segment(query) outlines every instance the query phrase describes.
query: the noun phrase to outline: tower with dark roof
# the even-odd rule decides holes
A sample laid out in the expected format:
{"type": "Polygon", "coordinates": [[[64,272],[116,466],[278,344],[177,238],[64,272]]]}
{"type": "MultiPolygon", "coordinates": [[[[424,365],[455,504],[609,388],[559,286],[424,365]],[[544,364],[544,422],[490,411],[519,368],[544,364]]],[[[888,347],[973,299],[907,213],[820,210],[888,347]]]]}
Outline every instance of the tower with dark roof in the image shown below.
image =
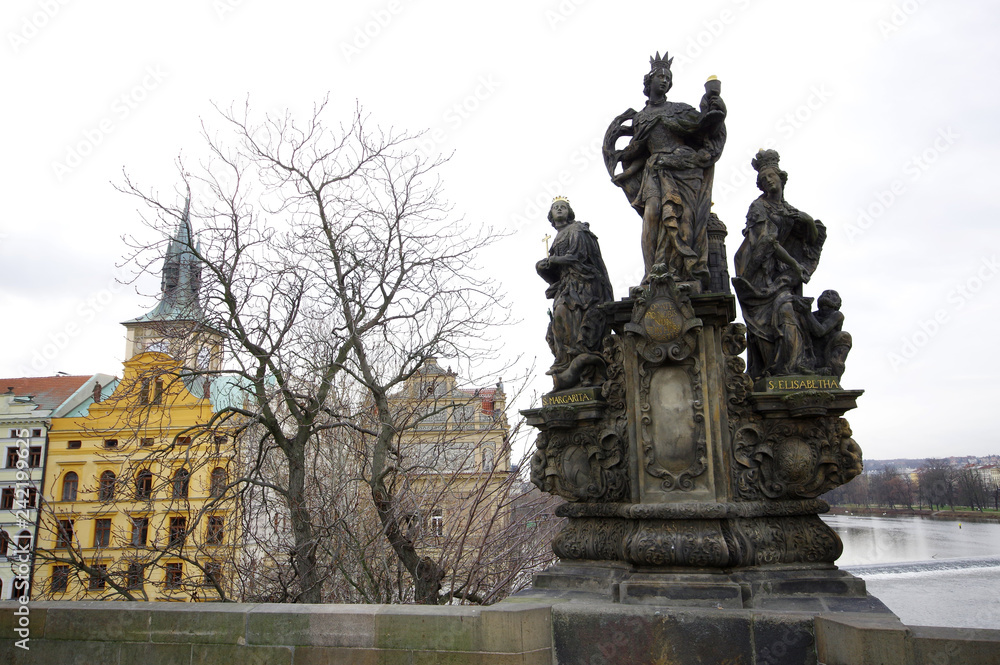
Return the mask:
{"type": "Polygon", "coordinates": [[[182,220],[168,243],[161,271],[161,293],[157,305],[148,313],[123,323],[127,330],[126,361],[143,352],[153,351],[167,354],[183,362],[187,366],[202,369],[217,369],[221,364],[221,333],[209,325],[200,299],[202,280],[202,263],[198,256],[201,250],[193,232],[190,219],[190,196],[189,192],[182,220]]]}

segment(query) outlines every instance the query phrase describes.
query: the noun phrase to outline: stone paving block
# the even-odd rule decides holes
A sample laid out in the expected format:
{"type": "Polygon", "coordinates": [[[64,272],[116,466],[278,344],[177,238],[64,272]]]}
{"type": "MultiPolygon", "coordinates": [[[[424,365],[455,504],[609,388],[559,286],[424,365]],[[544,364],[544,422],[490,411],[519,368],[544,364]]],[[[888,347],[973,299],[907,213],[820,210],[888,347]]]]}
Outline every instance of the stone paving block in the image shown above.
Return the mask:
{"type": "Polygon", "coordinates": [[[769,612],[754,612],[752,616],[752,627],[754,638],[754,654],[756,665],[815,665],[816,658],[813,616],[805,614],[797,615],[785,615],[769,612]]]}
{"type": "Polygon", "coordinates": [[[476,651],[481,648],[480,627],[480,612],[479,608],[453,607],[434,607],[432,612],[421,606],[382,606],[375,616],[376,647],[388,649],[412,649],[454,651],[476,651]]]}
{"type": "Polygon", "coordinates": [[[13,632],[15,628],[25,628],[22,618],[26,617],[29,639],[33,636],[41,637],[44,633],[46,614],[46,608],[37,607],[37,603],[31,602],[24,606],[16,601],[2,601],[0,605],[0,637],[16,636],[15,639],[22,639],[13,632]],[[22,611],[20,607],[27,607],[27,614],[15,615],[15,611],[22,611]]]}
{"type": "Polygon", "coordinates": [[[185,604],[172,604],[164,611],[151,612],[150,633],[151,642],[215,644],[239,644],[241,640],[245,641],[246,623],[245,605],[233,605],[229,608],[213,608],[206,604],[195,603],[185,604]]]}
{"type": "Polygon", "coordinates": [[[43,635],[46,640],[122,641],[129,642],[144,642],[149,641],[151,610],[144,607],[147,603],[138,604],[113,601],[89,601],[46,607],[46,615],[43,635]]]}
{"type": "Polygon", "coordinates": [[[192,644],[152,644],[148,643],[121,643],[120,660],[121,665],[187,665],[191,662],[192,644]]]}
{"type": "Polygon", "coordinates": [[[501,603],[493,606],[483,608],[480,615],[481,650],[492,652],[512,652],[517,653],[552,647],[551,628],[551,609],[549,605],[506,604],[501,603]]]}
{"type": "Polygon", "coordinates": [[[297,646],[294,651],[294,665],[381,665],[382,661],[379,660],[379,651],[375,649],[356,648],[297,646]]]}
{"type": "MultiPolygon", "coordinates": [[[[477,652],[453,651],[412,651],[412,665],[495,665],[513,665],[513,661],[485,660],[484,654],[477,652]]],[[[498,657],[510,656],[510,654],[497,654],[498,657]]]]}
{"type": "Polygon", "coordinates": [[[326,605],[268,604],[255,607],[246,615],[247,627],[247,644],[275,645],[351,647],[366,647],[371,648],[375,646],[375,618],[380,606],[372,605],[326,605]]]}
{"type": "Polygon", "coordinates": [[[940,663],[956,664],[961,663],[974,663],[978,665],[1000,665],[1000,631],[995,630],[914,626],[910,628],[912,653],[912,662],[933,664],[940,663]]]}
{"type": "Polygon", "coordinates": [[[826,665],[855,665],[861,663],[871,663],[881,665],[907,665],[906,646],[908,631],[899,620],[892,616],[839,613],[816,616],[815,627],[817,659],[826,665]]]}
{"type": "Polygon", "coordinates": [[[799,598],[779,597],[764,597],[755,599],[754,606],[755,609],[773,610],[779,612],[807,612],[815,614],[821,613],[829,611],[822,599],[818,598],[798,597],[799,598]]]}
{"type": "Polygon", "coordinates": [[[554,659],[553,648],[548,648],[525,652],[523,661],[524,665],[551,665],[555,662],[554,659]]]}
{"type": "Polygon", "coordinates": [[[650,665],[661,663],[676,665],[711,663],[745,663],[751,650],[751,615],[745,611],[723,610],[678,611],[637,606],[580,605],[564,604],[553,607],[553,627],[556,661],[560,663],[588,663],[601,658],[610,663],[628,663],[632,665],[650,665]]]}
{"type": "Polygon", "coordinates": [[[194,644],[192,650],[191,665],[292,665],[293,647],[249,646],[221,645],[200,645],[194,644]]]}
{"type": "Polygon", "coordinates": [[[14,665],[120,665],[120,644],[108,642],[88,642],[68,640],[31,640],[29,651],[14,648],[13,661],[3,661],[14,665]]]}

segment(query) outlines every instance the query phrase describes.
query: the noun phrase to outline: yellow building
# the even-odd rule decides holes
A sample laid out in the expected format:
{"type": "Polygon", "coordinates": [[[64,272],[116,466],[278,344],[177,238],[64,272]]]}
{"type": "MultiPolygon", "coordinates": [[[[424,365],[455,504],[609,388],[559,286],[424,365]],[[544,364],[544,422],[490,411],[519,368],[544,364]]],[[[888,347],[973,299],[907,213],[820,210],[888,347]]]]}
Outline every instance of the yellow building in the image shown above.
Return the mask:
{"type": "Polygon", "coordinates": [[[130,598],[156,600],[210,600],[229,597],[231,566],[239,539],[235,502],[228,490],[235,447],[228,430],[207,427],[213,416],[237,391],[226,391],[220,381],[194,375],[186,368],[219,369],[221,336],[203,323],[204,317],[197,298],[200,273],[189,251],[191,232],[186,218],[165,256],[161,300],[151,313],[127,322],[127,348],[122,377],[63,418],[54,418],[50,430],[34,581],[34,597],[60,599],[130,598]]]}

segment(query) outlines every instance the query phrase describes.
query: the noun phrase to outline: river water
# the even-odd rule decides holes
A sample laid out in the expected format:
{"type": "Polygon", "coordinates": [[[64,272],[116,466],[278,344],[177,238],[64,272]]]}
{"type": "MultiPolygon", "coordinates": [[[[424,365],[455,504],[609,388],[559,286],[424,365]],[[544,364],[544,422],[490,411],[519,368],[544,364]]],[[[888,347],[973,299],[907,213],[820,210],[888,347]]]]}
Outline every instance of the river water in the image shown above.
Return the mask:
{"type": "Polygon", "coordinates": [[[991,521],[975,522],[914,517],[882,517],[833,515],[822,518],[837,531],[844,543],[844,552],[837,565],[865,579],[869,592],[884,602],[905,624],[1000,629],[1000,523],[991,521]]]}

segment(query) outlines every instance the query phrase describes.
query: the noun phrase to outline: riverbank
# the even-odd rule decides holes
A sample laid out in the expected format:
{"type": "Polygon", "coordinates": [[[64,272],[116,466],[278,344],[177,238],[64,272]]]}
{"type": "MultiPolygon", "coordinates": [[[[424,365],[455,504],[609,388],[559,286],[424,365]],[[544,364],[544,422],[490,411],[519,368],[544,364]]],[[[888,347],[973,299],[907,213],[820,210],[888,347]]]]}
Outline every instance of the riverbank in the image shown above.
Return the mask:
{"type": "Polygon", "coordinates": [[[846,515],[890,517],[909,517],[914,516],[945,520],[964,521],[981,521],[1000,522],[1000,512],[993,511],[951,510],[939,510],[898,508],[894,509],[871,507],[852,507],[832,506],[828,514],[835,515],[846,515]]]}

